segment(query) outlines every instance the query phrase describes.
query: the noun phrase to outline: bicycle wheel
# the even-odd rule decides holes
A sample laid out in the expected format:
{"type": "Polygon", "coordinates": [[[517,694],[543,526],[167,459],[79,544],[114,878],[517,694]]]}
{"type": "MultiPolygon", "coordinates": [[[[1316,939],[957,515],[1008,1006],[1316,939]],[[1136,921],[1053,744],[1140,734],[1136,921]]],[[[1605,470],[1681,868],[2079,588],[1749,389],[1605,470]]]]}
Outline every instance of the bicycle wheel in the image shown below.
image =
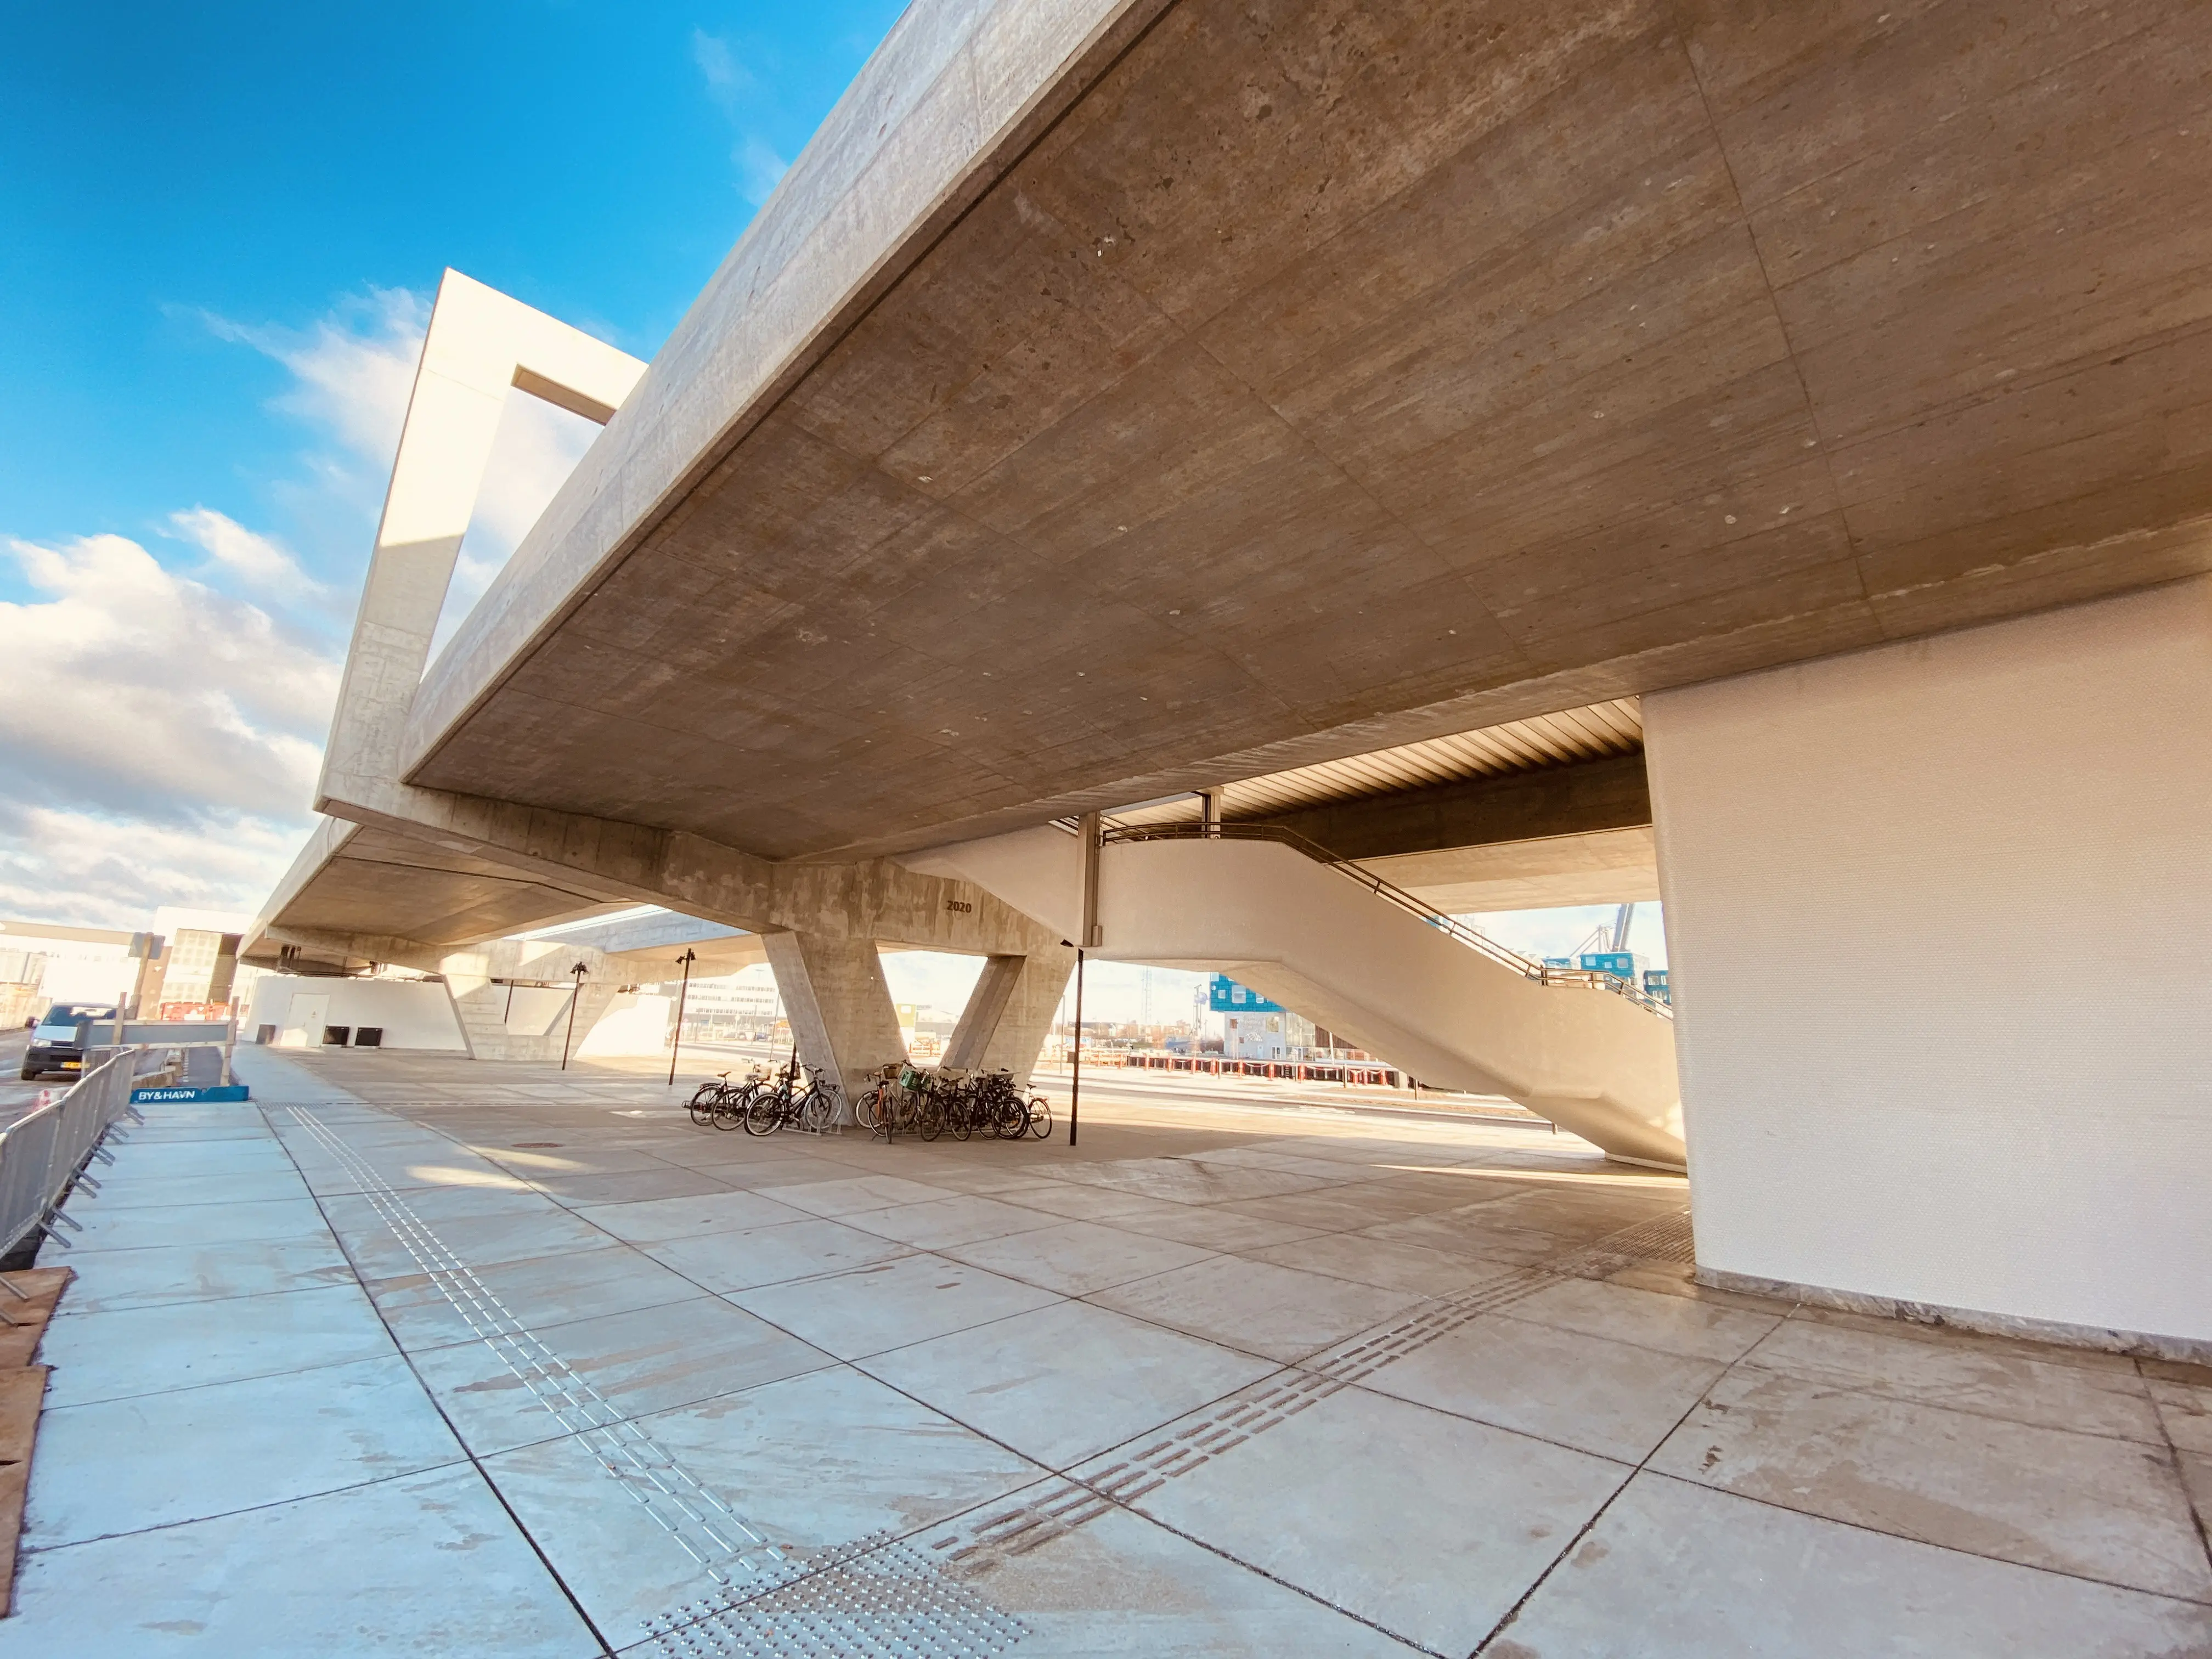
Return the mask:
{"type": "Polygon", "coordinates": [[[933,1142],[939,1139],[945,1127],[945,1117],[942,1104],[933,1097],[923,1097],[916,1105],[917,1132],[924,1140],[933,1142]]]}
{"type": "Polygon", "coordinates": [[[786,1097],[775,1091],[763,1091],[755,1095],[746,1104],[744,1114],[744,1126],[749,1135],[762,1136],[770,1134],[783,1125],[786,1097]]]}
{"type": "Polygon", "coordinates": [[[750,1090],[725,1087],[718,1090],[710,1108],[713,1127],[719,1130],[732,1130],[741,1126],[750,1090]]]}
{"type": "Polygon", "coordinates": [[[827,1089],[818,1085],[810,1091],[800,1105],[799,1115],[799,1127],[812,1133],[820,1133],[828,1129],[835,1117],[835,1102],[827,1089]]]}
{"type": "Polygon", "coordinates": [[[1028,1133],[1036,1139],[1043,1139],[1050,1136],[1052,1126],[1051,1112],[1048,1103],[1040,1096],[1029,1100],[1026,1109],[1028,1133]]]}
{"type": "Polygon", "coordinates": [[[865,1092],[855,1101],[854,1114],[855,1122],[874,1133],[879,1133],[882,1127],[882,1086],[879,1083],[865,1092]]]}
{"type": "Polygon", "coordinates": [[[999,1139],[1019,1139],[1028,1128],[1028,1119],[1024,1102],[1017,1096],[1008,1095],[996,1103],[993,1114],[992,1131],[999,1139]]]}
{"type": "Polygon", "coordinates": [[[704,1127],[712,1122],[714,1098],[720,1085],[710,1082],[700,1085],[689,1103],[690,1116],[695,1125],[704,1127]]]}
{"type": "Polygon", "coordinates": [[[969,1139],[974,1129],[973,1115],[968,1102],[961,1100],[951,1103],[947,1114],[947,1126],[957,1141],[964,1142],[969,1139]]]}

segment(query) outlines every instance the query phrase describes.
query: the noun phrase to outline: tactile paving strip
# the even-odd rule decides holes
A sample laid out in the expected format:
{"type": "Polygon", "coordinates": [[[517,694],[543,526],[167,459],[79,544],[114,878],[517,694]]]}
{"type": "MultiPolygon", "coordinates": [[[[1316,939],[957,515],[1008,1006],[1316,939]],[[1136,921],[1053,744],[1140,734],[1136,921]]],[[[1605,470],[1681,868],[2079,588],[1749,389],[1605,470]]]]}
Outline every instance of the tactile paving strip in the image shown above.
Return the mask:
{"type": "Polygon", "coordinates": [[[743,1599],[726,1597],[683,1608],[647,1624],[654,1652],[671,1659],[730,1656],[759,1659],[981,1659],[1007,1651],[1028,1635],[1026,1627],[940,1571],[939,1565],[912,1542],[884,1533],[811,1559],[799,1576],[775,1589],[743,1599]]]}
{"type": "Polygon", "coordinates": [[[748,1656],[758,1659],[988,1659],[1021,1641],[1026,1627],[944,1575],[937,1564],[908,1542],[882,1534],[801,1559],[748,1524],[517,1319],[380,1176],[311,1110],[295,1104],[285,1109],[350,1177],[422,1271],[528,1390],[660,1524],[718,1588],[716,1594],[645,1623],[646,1638],[663,1656],[748,1656]]]}
{"type": "Polygon", "coordinates": [[[465,1322],[532,1395],[654,1519],[718,1585],[778,1571],[786,1565],[783,1553],[702,1485],[636,1423],[628,1419],[521,1322],[382,1177],[313,1112],[296,1104],[287,1109],[319,1146],[337,1160],[416,1264],[465,1322]]]}

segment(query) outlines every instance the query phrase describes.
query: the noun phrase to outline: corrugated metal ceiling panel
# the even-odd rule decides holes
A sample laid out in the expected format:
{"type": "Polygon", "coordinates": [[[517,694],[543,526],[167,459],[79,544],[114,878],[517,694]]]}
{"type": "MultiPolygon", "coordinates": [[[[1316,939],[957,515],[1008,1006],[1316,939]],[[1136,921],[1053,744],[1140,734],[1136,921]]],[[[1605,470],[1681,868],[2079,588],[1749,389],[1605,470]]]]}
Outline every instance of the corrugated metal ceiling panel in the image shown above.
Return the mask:
{"type": "MultiPolygon", "coordinates": [[[[1498,775],[1632,752],[1643,745],[1639,700],[1626,698],[1230,783],[1224,789],[1223,815],[1230,820],[1251,819],[1328,802],[1361,798],[1486,775],[1498,775]]],[[[1134,823],[1196,821],[1201,814],[1195,797],[1182,797],[1111,814],[1116,823],[1134,823]]]]}

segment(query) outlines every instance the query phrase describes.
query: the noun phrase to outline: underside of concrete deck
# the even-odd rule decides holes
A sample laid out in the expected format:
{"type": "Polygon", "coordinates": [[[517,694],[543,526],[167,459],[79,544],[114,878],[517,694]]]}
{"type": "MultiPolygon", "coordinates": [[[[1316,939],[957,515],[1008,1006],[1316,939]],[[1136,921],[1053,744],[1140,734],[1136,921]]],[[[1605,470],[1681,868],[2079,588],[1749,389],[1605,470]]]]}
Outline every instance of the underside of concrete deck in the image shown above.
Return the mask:
{"type": "Polygon", "coordinates": [[[0,1653],[1359,1655],[2185,1654],[2212,1644],[2212,1573],[2198,1517],[2212,1497],[2212,1371],[1951,1333],[1697,1289],[1681,1182],[1607,1166],[1571,1139],[1510,1127],[1101,1102],[1081,1142],[884,1144],[857,1136],[753,1138],[693,1126],[656,1078],[390,1054],[276,1056],[246,1054],[252,1105],[161,1108],[124,1143],[100,1191],[73,1198],[78,1275],[45,1346],[53,1374],[32,1485],[17,1618],[0,1626],[0,1653]]]}

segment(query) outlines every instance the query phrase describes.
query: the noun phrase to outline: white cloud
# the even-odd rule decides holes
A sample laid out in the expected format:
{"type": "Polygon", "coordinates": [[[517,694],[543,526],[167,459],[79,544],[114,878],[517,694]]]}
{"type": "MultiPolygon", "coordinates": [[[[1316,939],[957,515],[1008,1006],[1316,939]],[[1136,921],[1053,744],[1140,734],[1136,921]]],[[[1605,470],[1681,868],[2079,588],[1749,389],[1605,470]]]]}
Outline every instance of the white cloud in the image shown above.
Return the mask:
{"type": "MultiPolygon", "coordinates": [[[[249,344],[288,368],[295,384],[275,401],[275,407],[330,432],[350,455],[387,476],[408,404],[429,313],[429,301],[410,290],[371,289],[366,295],[346,300],[305,331],[244,325],[210,314],[207,325],[221,337],[249,344]]],[[[379,496],[386,478],[375,478],[379,496]]]]}
{"type": "Polygon", "coordinates": [[[757,208],[764,203],[788,168],[790,163],[758,137],[747,136],[733,152],[732,158],[738,170],[740,193],[757,208]]]}
{"type": "MultiPolygon", "coordinates": [[[[703,77],[709,96],[733,127],[744,128],[744,104],[758,86],[756,77],[738,60],[727,40],[695,28],[691,40],[692,56],[703,77]]],[[[756,208],[763,204],[790,166],[788,161],[756,132],[747,131],[731,154],[741,196],[756,208]]]]}
{"type": "Polygon", "coordinates": [[[708,92],[726,116],[735,120],[738,99],[755,86],[754,78],[737,59],[727,40],[695,28],[691,39],[692,57],[705,79],[708,92]]]}
{"type": "MultiPolygon", "coordinates": [[[[125,536],[99,535],[54,544],[0,539],[38,599],[0,605],[0,660],[8,663],[9,691],[0,713],[0,912],[82,924],[143,927],[159,903],[254,911],[267,896],[309,828],[312,792],[342,665],[337,642],[325,637],[332,611],[351,611],[355,580],[322,580],[283,541],[198,503],[168,514],[163,529],[205,556],[187,574],[125,536]]],[[[410,396],[430,307],[420,295],[392,289],[343,302],[304,331],[252,327],[209,317],[209,327],[282,363],[291,382],[273,404],[316,434],[294,478],[271,486],[298,518],[326,523],[335,546],[356,545],[365,562],[410,396]]],[[[519,393],[510,399],[456,578],[453,614],[473,601],[557,489],[599,428],[519,393]]]]}
{"type": "Polygon", "coordinates": [[[257,910],[296,852],[307,831],[297,823],[234,813],[198,825],[170,825],[60,807],[0,803],[0,912],[9,916],[131,930],[148,928],[156,907],[171,904],[252,914],[257,910]]]}
{"type": "Polygon", "coordinates": [[[220,512],[201,506],[172,514],[169,521],[181,538],[198,545],[221,566],[259,592],[281,600],[322,604],[332,598],[332,589],[307,575],[294,555],[276,540],[246,528],[220,512]]]}
{"type": "Polygon", "coordinates": [[[29,586],[52,598],[30,604],[0,603],[0,658],[11,665],[11,694],[0,702],[0,763],[17,802],[42,801],[182,823],[216,811],[295,817],[306,809],[337,684],[338,663],[251,603],[224,595],[164,568],[140,544],[105,534],[51,548],[16,540],[7,544],[29,586]]]}

